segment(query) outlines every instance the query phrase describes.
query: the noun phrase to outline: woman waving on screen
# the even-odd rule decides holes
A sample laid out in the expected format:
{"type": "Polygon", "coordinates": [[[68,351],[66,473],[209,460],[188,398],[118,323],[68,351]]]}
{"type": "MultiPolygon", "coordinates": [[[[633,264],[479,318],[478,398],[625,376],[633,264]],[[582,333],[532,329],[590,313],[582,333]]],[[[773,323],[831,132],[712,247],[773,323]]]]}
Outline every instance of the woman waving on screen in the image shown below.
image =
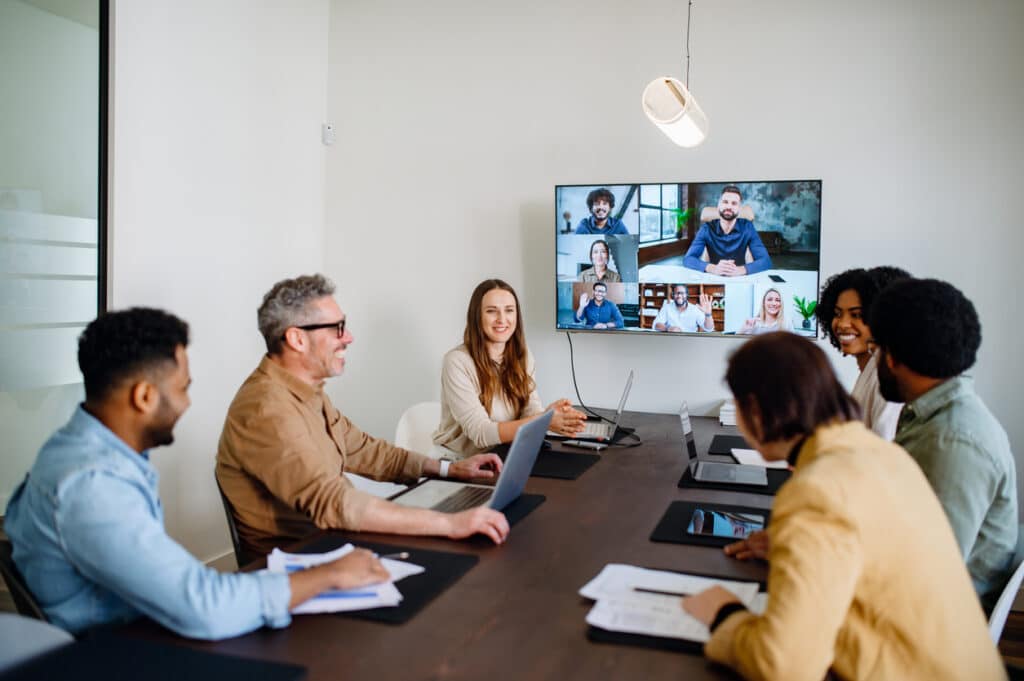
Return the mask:
{"type": "Polygon", "coordinates": [[[511,286],[499,279],[490,279],[478,284],[471,297],[462,344],[448,352],[444,358],[441,379],[441,422],[433,437],[434,442],[461,457],[479,453],[499,444],[511,442],[520,426],[548,410],[554,410],[550,430],[570,437],[582,431],[585,416],[563,398],[544,408],[536,390],[533,358],[526,345],[518,299],[511,286]]]}

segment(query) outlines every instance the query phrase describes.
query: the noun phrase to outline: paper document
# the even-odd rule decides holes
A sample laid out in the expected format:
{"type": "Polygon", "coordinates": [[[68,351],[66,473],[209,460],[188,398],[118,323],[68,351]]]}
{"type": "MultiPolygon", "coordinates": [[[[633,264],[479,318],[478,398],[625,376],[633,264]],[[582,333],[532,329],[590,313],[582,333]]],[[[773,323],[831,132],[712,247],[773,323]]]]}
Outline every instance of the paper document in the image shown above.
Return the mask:
{"type": "MultiPolygon", "coordinates": [[[[349,611],[380,607],[397,606],[403,597],[393,583],[406,577],[424,572],[424,567],[406,562],[384,558],[380,560],[390,576],[390,581],[349,590],[333,590],[324,592],[293,609],[291,613],[300,614],[349,611]]],[[[287,574],[336,560],[351,552],[354,548],[351,544],[347,544],[331,552],[316,554],[289,554],[275,548],[266,561],[270,572],[287,574]]]]}
{"type": "Polygon", "coordinates": [[[740,448],[731,448],[732,455],[740,464],[761,466],[766,468],[787,469],[789,464],[786,460],[768,461],[757,450],[740,448]]]}
{"type": "Polygon", "coordinates": [[[695,594],[705,590],[715,585],[719,585],[733,593],[746,604],[750,603],[758,593],[759,587],[757,583],[736,581],[696,576],[668,571],[654,570],[623,564],[607,564],[597,576],[580,589],[580,595],[591,600],[644,598],[652,595],[635,591],[635,587],[676,593],[695,594]]]}
{"type": "Polygon", "coordinates": [[[609,564],[578,592],[583,596],[597,601],[586,617],[586,621],[593,626],[608,630],[705,642],[711,637],[708,628],[685,612],[680,605],[681,594],[695,594],[717,584],[733,593],[748,607],[764,607],[759,598],[757,583],[716,579],[665,571],[653,570],[622,564],[609,564]],[[637,588],[668,593],[661,594],[637,590],[637,588]]]}

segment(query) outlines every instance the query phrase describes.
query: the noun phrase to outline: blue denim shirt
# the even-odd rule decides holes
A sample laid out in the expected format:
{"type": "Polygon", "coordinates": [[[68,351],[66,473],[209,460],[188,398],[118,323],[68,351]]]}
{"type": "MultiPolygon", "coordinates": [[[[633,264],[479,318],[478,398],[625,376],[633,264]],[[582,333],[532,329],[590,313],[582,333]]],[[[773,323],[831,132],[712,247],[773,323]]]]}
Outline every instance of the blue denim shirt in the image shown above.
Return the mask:
{"type": "Polygon", "coordinates": [[[615,304],[609,300],[605,299],[601,305],[597,305],[594,300],[590,300],[584,308],[582,316],[575,316],[576,321],[585,323],[587,327],[592,327],[599,323],[614,323],[616,328],[623,328],[624,322],[622,315],[615,304]]]}
{"type": "Polygon", "coordinates": [[[145,451],[140,455],[80,406],[67,424],[46,441],[25,481],[17,488],[7,508],[5,530],[14,545],[13,559],[42,608],[53,623],[74,633],[102,624],[131,619],[143,614],[182,635],[196,638],[215,639],[238,635],[265,625],[282,628],[290,622],[288,607],[291,595],[287,576],[265,572],[242,574],[221,573],[202,564],[166,533],[158,490],[158,474],[145,451]]]}
{"type": "Polygon", "coordinates": [[[724,259],[732,259],[737,266],[745,266],[747,274],[753,274],[773,268],[770,256],[757,233],[754,223],[744,218],[738,218],[734,227],[729,234],[725,234],[718,219],[702,225],[684,258],[684,267],[703,272],[709,263],[700,258],[707,247],[710,263],[715,264],[724,259]],[[745,262],[746,252],[749,247],[753,260],[749,263],[745,262]]]}

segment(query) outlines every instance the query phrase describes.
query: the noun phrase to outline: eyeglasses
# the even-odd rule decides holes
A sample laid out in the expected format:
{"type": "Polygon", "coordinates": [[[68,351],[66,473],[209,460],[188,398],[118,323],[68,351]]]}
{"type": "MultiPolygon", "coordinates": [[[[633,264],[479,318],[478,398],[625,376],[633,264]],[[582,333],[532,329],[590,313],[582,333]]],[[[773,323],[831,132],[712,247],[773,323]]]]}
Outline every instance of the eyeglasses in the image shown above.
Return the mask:
{"type": "Polygon", "coordinates": [[[298,325],[294,327],[306,331],[312,331],[322,329],[336,328],[337,338],[341,339],[344,335],[346,327],[346,320],[344,319],[337,322],[329,323],[312,324],[304,325],[298,325]]]}

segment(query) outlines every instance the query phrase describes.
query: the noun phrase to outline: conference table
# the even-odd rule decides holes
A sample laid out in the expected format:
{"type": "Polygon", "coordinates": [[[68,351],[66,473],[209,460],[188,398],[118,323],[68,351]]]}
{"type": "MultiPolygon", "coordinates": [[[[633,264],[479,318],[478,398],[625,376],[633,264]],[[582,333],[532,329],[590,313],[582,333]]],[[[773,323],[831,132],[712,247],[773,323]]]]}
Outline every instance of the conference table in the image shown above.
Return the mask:
{"type": "MultiPolygon", "coordinates": [[[[307,666],[310,681],[333,679],[651,679],[706,679],[737,678],[732,672],[697,655],[588,641],[585,617],[593,603],[578,595],[579,589],[610,562],[763,582],[767,572],[764,562],[731,560],[719,548],[651,542],[649,536],[671,502],[685,500],[770,508],[772,497],[758,494],[677,487],[686,461],[678,415],[624,412],[622,425],[634,428],[643,445],[631,448],[612,447],[600,453],[601,459],[575,480],[530,477],[526,493],[545,495],[546,501],[512,527],[507,543],[498,547],[478,538],[466,541],[362,533],[346,535],[358,540],[476,555],[480,562],[406,623],[393,625],[330,614],[294,616],[288,629],[263,629],[241,637],[213,643],[183,639],[150,622],[132,623],[120,633],[219,653],[307,666]]],[[[705,453],[714,434],[737,432],[710,418],[691,418],[698,450],[705,453]]]]}

